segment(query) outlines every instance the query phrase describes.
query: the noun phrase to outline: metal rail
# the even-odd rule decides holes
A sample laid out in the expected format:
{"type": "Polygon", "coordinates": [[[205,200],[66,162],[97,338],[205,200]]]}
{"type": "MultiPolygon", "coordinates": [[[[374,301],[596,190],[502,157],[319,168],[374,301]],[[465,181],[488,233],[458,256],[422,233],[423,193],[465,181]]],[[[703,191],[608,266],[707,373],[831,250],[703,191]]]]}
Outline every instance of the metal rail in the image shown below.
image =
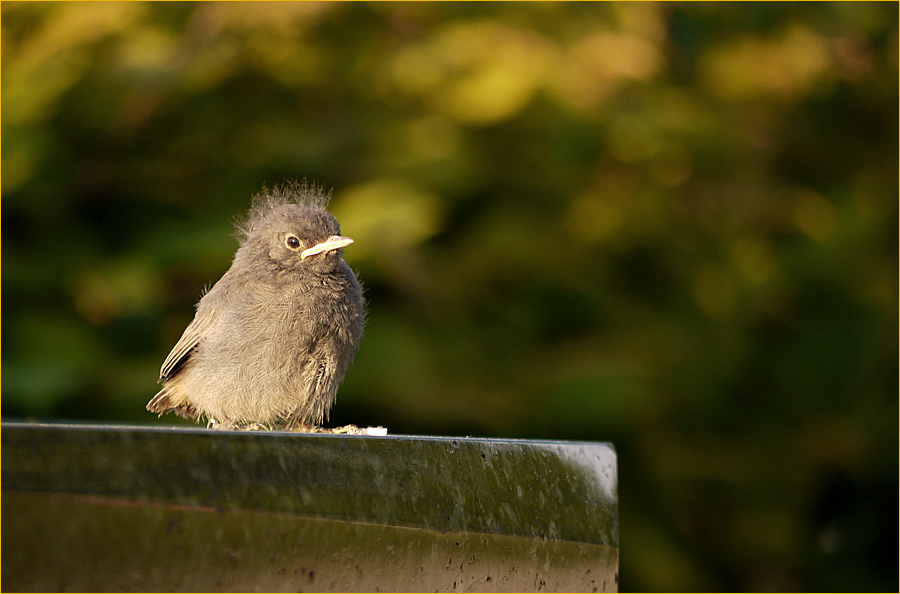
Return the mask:
{"type": "Polygon", "coordinates": [[[614,591],[617,587],[618,553],[617,465],[613,446],[601,443],[400,436],[379,437],[114,426],[2,423],[2,590],[7,591],[237,591],[538,591],[614,591]]]}

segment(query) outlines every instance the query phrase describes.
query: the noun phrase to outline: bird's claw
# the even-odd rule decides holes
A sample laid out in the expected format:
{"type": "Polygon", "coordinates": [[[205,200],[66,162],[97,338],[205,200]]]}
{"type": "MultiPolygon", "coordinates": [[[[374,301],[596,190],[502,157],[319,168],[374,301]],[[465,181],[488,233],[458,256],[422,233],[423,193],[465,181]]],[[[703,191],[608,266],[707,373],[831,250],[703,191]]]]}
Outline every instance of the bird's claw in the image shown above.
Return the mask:
{"type": "Polygon", "coordinates": [[[211,428],[215,430],[244,430],[248,431],[257,430],[271,431],[271,427],[265,424],[259,423],[253,423],[245,425],[239,425],[227,419],[223,422],[211,417],[207,424],[207,428],[211,428]]]}
{"type": "MultiPolygon", "coordinates": [[[[372,427],[362,428],[351,424],[339,427],[331,428],[327,428],[311,424],[301,423],[284,430],[300,433],[313,433],[343,435],[365,435],[382,436],[387,435],[387,430],[383,427],[372,427]]],[[[269,424],[257,423],[252,423],[245,425],[239,425],[229,420],[220,421],[214,418],[208,418],[207,428],[218,430],[254,431],[252,430],[272,431],[273,427],[269,424]]]]}
{"type": "Polygon", "coordinates": [[[342,435],[369,435],[380,436],[387,435],[387,430],[383,427],[373,427],[361,428],[353,424],[332,428],[328,428],[307,424],[300,424],[289,430],[301,433],[316,433],[342,435]]]}

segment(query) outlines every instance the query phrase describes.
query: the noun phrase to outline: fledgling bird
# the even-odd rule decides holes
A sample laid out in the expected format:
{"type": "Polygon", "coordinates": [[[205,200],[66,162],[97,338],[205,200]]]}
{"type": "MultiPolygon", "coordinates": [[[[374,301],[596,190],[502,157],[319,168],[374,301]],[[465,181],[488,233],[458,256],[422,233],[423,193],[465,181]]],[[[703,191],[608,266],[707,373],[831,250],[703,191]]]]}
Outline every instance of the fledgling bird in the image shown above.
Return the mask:
{"type": "Polygon", "coordinates": [[[160,378],[163,387],[146,408],[160,415],[170,412],[195,420],[206,419],[216,428],[266,427],[313,430],[327,418],[340,386],[357,350],[365,323],[365,303],[359,282],[340,251],[354,240],[342,236],[337,221],[326,209],[331,196],[305,182],[289,182],[254,196],[249,216],[236,226],[240,244],[229,270],[198,302],[195,316],[161,367],[160,378]]]}

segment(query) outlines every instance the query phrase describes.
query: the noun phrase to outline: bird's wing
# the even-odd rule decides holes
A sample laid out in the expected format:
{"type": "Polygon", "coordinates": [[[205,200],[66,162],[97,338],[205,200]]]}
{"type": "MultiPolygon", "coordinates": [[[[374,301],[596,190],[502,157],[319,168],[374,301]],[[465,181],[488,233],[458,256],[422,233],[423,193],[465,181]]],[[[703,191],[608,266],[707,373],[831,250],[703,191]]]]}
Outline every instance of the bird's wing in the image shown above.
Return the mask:
{"type": "Polygon", "coordinates": [[[181,337],[165,360],[161,368],[159,381],[163,381],[168,379],[174,375],[184,364],[189,358],[191,353],[197,346],[205,328],[209,326],[211,319],[208,315],[205,319],[202,315],[198,307],[198,311],[194,319],[187,327],[181,337]]]}
{"type": "Polygon", "coordinates": [[[184,332],[165,360],[160,371],[160,382],[171,378],[180,371],[198,345],[202,337],[212,325],[218,313],[230,300],[233,294],[234,277],[230,269],[209,291],[205,293],[197,305],[197,311],[194,318],[184,332]]]}

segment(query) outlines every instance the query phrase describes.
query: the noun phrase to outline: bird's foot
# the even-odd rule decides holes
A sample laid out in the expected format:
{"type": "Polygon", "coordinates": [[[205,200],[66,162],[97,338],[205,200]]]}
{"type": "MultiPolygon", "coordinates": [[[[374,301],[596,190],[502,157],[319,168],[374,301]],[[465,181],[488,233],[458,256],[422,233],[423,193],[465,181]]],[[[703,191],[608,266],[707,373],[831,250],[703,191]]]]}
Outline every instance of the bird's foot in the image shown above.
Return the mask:
{"type": "Polygon", "coordinates": [[[244,431],[261,430],[270,431],[271,427],[267,425],[259,423],[253,423],[245,425],[239,425],[227,419],[223,421],[219,421],[214,418],[210,418],[207,424],[207,428],[211,428],[217,430],[240,430],[244,431]]]}
{"type": "Polygon", "coordinates": [[[361,428],[353,424],[333,428],[329,428],[308,424],[300,424],[291,428],[290,431],[302,433],[317,433],[328,434],[351,435],[369,435],[380,436],[387,435],[387,429],[383,427],[373,427],[361,428]]]}
{"type": "Polygon", "coordinates": [[[221,422],[215,418],[209,417],[207,424],[207,429],[211,428],[217,430],[229,430],[234,428],[234,424],[229,421],[221,422]]]}
{"type": "Polygon", "coordinates": [[[253,423],[241,426],[237,426],[236,429],[241,430],[249,430],[247,431],[256,430],[271,431],[272,427],[266,424],[258,423],[253,423]]]}
{"type": "Polygon", "coordinates": [[[365,428],[361,428],[352,424],[334,428],[327,430],[331,433],[337,434],[358,435],[367,435],[369,431],[365,428]]]}

